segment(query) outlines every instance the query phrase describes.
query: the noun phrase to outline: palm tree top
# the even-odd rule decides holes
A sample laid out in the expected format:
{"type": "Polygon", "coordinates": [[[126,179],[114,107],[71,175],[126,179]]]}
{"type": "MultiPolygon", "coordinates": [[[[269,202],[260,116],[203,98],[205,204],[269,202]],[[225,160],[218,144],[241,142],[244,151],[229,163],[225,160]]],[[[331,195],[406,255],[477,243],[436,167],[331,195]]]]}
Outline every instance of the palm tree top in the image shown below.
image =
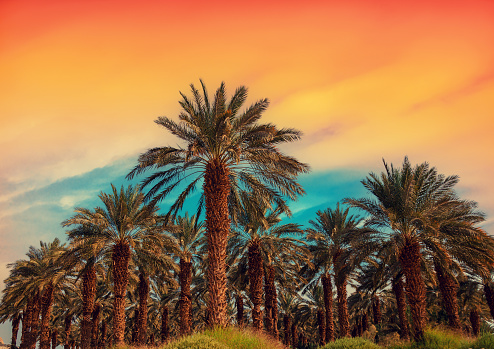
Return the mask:
{"type": "MultiPolygon", "coordinates": [[[[181,93],[182,100],[179,102],[182,108],[178,123],[167,117],[160,117],[155,121],[183,141],[183,145],[175,147],[166,146],[150,149],[139,156],[138,163],[127,176],[128,180],[149,170],[156,171],[141,182],[144,188],[149,188],[145,199],[157,204],[182,183],[188,183],[185,189],[177,198],[170,211],[174,216],[183,205],[184,201],[196,188],[206,171],[206,167],[211,165],[224,167],[228,169],[233,192],[243,188],[271,201],[275,200],[280,204],[284,203],[284,196],[294,199],[305,192],[296,180],[297,174],[309,171],[309,166],[299,162],[294,158],[283,154],[277,146],[300,139],[302,132],[289,128],[278,129],[272,124],[258,124],[259,120],[269,104],[268,99],[261,99],[242,111],[240,110],[247,97],[247,88],[243,86],[238,87],[228,102],[225,84],[221,84],[211,100],[201,79],[202,92],[191,83],[192,98],[181,93]]],[[[235,195],[230,195],[230,200],[235,200],[235,195]]],[[[284,209],[289,212],[285,204],[284,209]]]]}
{"type": "Polygon", "coordinates": [[[98,195],[104,206],[97,207],[93,210],[78,207],[74,209],[77,214],[61,223],[64,227],[75,225],[77,226],[68,232],[69,238],[74,239],[83,238],[85,239],[102,237],[113,242],[124,242],[129,243],[133,246],[135,240],[156,229],[157,217],[157,206],[144,204],[144,195],[140,190],[139,186],[134,187],[130,185],[125,189],[123,185],[119,191],[112,183],[112,192],[109,194],[102,192],[98,195]]]}

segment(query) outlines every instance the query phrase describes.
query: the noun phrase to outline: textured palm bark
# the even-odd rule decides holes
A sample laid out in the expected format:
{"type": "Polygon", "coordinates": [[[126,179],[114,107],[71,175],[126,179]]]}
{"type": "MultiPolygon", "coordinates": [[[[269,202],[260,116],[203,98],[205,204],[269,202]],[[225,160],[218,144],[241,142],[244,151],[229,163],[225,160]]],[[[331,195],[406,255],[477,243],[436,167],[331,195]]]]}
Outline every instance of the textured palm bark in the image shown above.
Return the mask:
{"type": "Polygon", "coordinates": [[[52,331],[51,336],[51,349],[55,349],[58,344],[58,331],[55,327],[52,331]]]}
{"type": "Polygon", "coordinates": [[[137,320],[139,316],[139,309],[138,307],[135,309],[133,321],[131,323],[134,325],[130,325],[132,333],[131,338],[131,342],[136,344],[137,342],[138,327],[137,320]]]}
{"type": "Polygon", "coordinates": [[[94,303],[96,296],[96,271],[93,263],[89,263],[86,265],[86,269],[83,275],[82,296],[82,301],[83,311],[81,325],[81,349],[91,349],[91,316],[93,311],[94,303]]]}
{"type": "Polygon", "coordinates": [[[40,343],[40,349],[50,349],[50,330],[49,326],[51,317],[51,313],[53,305],[54,293],[54,288],[52,284],[49,284],[45,289],[42,296],[41,301],[41,320],[40,343]]]}
{"type": "Polygon", "coordinates": [[[169,337],[169,333],[168,316],[168,307],[165,305],[162,310],[162,314],[161,331],[161,342],[164,343],[168,341],[169,337]]]}
{"type": "Polygon", "coordinates": [[[137,320],[137,342],[140,344],[145,344],[147,340],[147,329],[148,307],[148,301],[150,289],[150,285],[149,276],[145,273],[141,272],[139,276],[139,312],[137,320]]]}
{"type": "Polygon", "coordinates": [[[334,329],[333,310],[333,299],[332,288],[331,277],[328,273],[322,274],[323,295],[325,307],[325,317],[326,321],[325,338],[325,342],[327,343],[331,341],[334,341],[335,337],[334,329]]]}
{"type": "Polygon", "coordinates": [[[394,293],[396,299],[398,311],[398,315],[400,324],[400,338],[407,341],[410,337],[410,333],[408,319],[406,313],[406,302],[403,283],[401,276],[392,280],[392,289],[394,293]]]}
{"type": "Polygon", "coordinates": [[[426,319],[426,303],[425,284],[421,274],[421,267],[420,263],[421,257],[420,250],[420,246],[418,242],[408,240],[402,248],[399,257],[400,264],[406,279],[405,287],[407,299],[410,306],[410,310],[413,323],[412,326],[414,341],[424,341],[424,330],[426,319]]]}
{"type": "Polygon", "coordinates": [[[457,295],[458,289],[458,284],[453,278],[446,274],[440,264],[436,261],[434,261],[434,265],[436,273],[437,278],[439,283],[439,289],[441,294],[444,307],[448,317],[449,327],[455,330],[460,330],[461,328],[460,320],[458,310],[458,299],[457,295]]]}
{"type": "Polygon", "coordinates": [[[265,272],[265,315],[266,313],[265,319],[266,331],[271,334],[278,340],[279,334],[277,324],[278,320],[277,311],[277,294],[275,284],[275,269],[273,265],[268,265],[265,272]]]}
{"type": "Polygon", "coordinates": [[[291,329],[291,336],[292,340],[291,342],[292,348],[297,348],[299,340],[298,339],[298,335],[297,326],[294,324],[292,324],[291,329]]]}
{"type": "Polygon", "coordinates": [[[64,349],[70,349],[70,336],[72,320],[72,316],[67,314],[65,317],[64,322],[65,341],[64,342],[64,349]]]}
{"type": "Polygon", "coordinates": [[[38,291],[35,295],[29,298],[26,306],[25,323],[23,318],[23,327],[21,341],[21,349],[35,349],[38,334],[39,316],[41,305],[40,303],[41,299],[38,291]],[[27,327],[24,330],[24,325],[27,327]]]}
{"type": "Polygon", "coordinates": [[[349,329],[349,318],[347,302],[347,292],[346,287],[347,283],[346,278],[341,282],[336,285],[337,290],[338,308],[338,319],[340,327],[340,332],[339,334],[341,338],[350,336],[349,329]]]}
{"type": "Polygon", "coordinates": [[[494,319],[494,291],[486,282],[484,285],[484,292],[486,299],[490,312],[492,318],[494,319]]]}
{"type": "Polygon", "coordinates": [[[101,312],[101,305],[99,304],[95,304],[92,314],[91,335],[91,348],[94,348],[93,349],[98,347],[99,327],[101,312]]]}
{"type": "Polygon", "coordinates": [[[324,312],[320,309],[318,310],[317,311],[317,318],[319,333],[319,343],[322,347],[326,342],[326,321],[324,312]]]}
{"type": "Polygon", "coordinates": [[[181,259],[180,262],[180,271],[179,275],[181,290],[179,301],[180,327],[180,334],[184,336],[190,334],[192,329],[191,301],[191,293],[192,269],[192,263],[181,259]]]}
{"type": "Polygon", "coordinates": [[[382,320],[382,316],[380,304],[380,300],[378,296],[376,295],[374,295],[372,299],[372,304],[373,314],[374,324],[376,325],[380,324],[382,320]]]}
{"type": "Polygon", "coordinates": [[[470,313],[470,320],[472,328],[472,331],[474,336],[478,336],[479,335],[480,327],[480,318],[478,309],[472,309],[470,313]]]}
{"type": "Polygon", "coordinates": [[[114,342],[116,346],[123,345],[125,330],[125,298],[128,282],[128,267],[130,256],[130,245],[126,242],[119,242],[113,246],[113,267],[114,289],[113,325],[113,332],[114,342]]]}
{"type": "Polygon", "coordinates": [[[345,266],[340,259],[341,254],[342,255],[343,251],[339,250],[334,254],[333,259],[333,263],[335,267],[335,282],[337,291],[338,313],[338,320],[340,327],[339,336],[341,338],[350,336],[350,330],[348,309],[347,302],[347,276],[343,274],[342,270],[345,266]]]}
{"type": "Polygon", "coordinates": [[[228,196],[230,191],[229,170],[227,166],[214,159],[206,165],[203,187],[204,191],[206,211],[206,223],[208,252],[207,275],[208,295],[207,299],[209,312],[208,323],[210,327],[218,325],[221,326],[226,326],[226,310],[227,306],[226,297],[226,264],[225,266],[227,240],[230,227],[230,220],[228,208],[228,196]]]}
{"type": "Polygon", "coordinates": [[[23,314],[22,322],[21,341],[20,348],[22,349],[27,348],[28,345],[29,331],[31,325],[33,309],[34,305],[34,297],[29,297],[27,301],[26,307],[23,314]]]}
{"type": "Polygon", "coordinates": [[[243,327],[244,325],[244,306],[243,299],[242,295],[238,294],[236,296],[237,317],[237,323],[239,327],[243,327]]]}
{"type": "Polygon", "coordinates": [[[283,318],[284,330],[284,344],[288,346],[290,345],[291,341],[291,320],[288,314],[285,314],[283,318]]]}
{"type": "Polygon", "coordinates": [[[103,321],[102,323],[101,330],[101,337],[98,346],[100,348],[106,348],[107,334],[107,323],[103,321]]]}
{"type": "Polygon", "coordinates": [[[17,347],[17,337],[19,329],[20,317],[21,316],[17,315],[12,319],[12,328],[11,345],[17,347]]]}
{"type": "Polygon", "coordinates": [[[58,343],[58,330],[55,328],[54,328],[51,334],[51,349],[55,349],[57,347],[58,343]]]}
{"type": "Polygon", "coordinates": [[[263,267],[260,245],[260,241],[255,240],[250,243],[248,250],[248,272],[249,278],[250,298],[253,305],[252,314],[253,328],[256,330],[262,330],[263,325],[261,308],[262,300],[262,289],[263,267]]]}

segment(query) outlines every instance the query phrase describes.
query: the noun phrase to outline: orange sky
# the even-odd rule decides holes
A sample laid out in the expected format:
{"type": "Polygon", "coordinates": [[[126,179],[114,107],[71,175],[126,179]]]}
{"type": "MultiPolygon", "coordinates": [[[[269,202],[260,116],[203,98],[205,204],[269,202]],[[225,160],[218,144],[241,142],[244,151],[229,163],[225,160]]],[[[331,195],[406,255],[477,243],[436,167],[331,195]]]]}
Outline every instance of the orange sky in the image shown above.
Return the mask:
{"type": "Polygon", "coordinates": [[[232,90],[241,83],[249,86],[252,100],[267,97],[273,102],[265,118],[282,126],[297,127],[305,132],[304,141],[293,150],[317,170],[347,166],[378,166],[381,156],[398,162],[406,153],[416,162],[427,160],[444,172],[460,173],[467,183],[489,185],[488,175],[494,166],[490,152],[493,147],[491,118],[494,102],[494,1],[307,1],[303,6],[297,1],[270,2],[186,1],[171,5],[165,1],[149,1],[144,5],[131,1],[39,1],[5,0],[0,3],[0,115],[1,201],[20,191],[69,176],[80,174],[120,158],[134,155],[146,148],[170,140],[151,122],[159,115],[175,116],[178,109],[178,90],[187,92],[189,84],[203,78],[212,91],[223,79],[232,90]]]}
{"type": "MultiPolygon", "coordinates": [[[[156,1],[70,0],[51,1],[1,0],[0,5],[0,222],[1,239],[9,239],[18,230],[12,215],[27,210],[33,203],[10,204],[23,194],[62,179],[83,175],[94,169],[131,157],[152,146],[172,144],[177,141],[152,122],[160,115],[177,116],[179,91],[188,92],[188,85],[203,79],[212,92],[223,79],[231,92],[241,83],[249,87],[251,101],[266,97],[272,102],[263,119],[281,126],[301,129],[305,135],[302,141],[287,150],[318,172],[339,169],[382,170],[381,157],[398,165],[407,154],[413,163],[428,161],[442,173],[461,175],[460,190],[470,199],[476,200],[488,215],[487,227],[493,227],[494,187],[492,183],[494,138],[492,116],[494,109],[494,0],[439,1],[358,1],[263,1],[156,1]]],[[[6,277],[5,264],[12,260],[0,259],[0,278],[6,277]]],[[[68,202],[78,205],[75,195],[68,202]]]]}

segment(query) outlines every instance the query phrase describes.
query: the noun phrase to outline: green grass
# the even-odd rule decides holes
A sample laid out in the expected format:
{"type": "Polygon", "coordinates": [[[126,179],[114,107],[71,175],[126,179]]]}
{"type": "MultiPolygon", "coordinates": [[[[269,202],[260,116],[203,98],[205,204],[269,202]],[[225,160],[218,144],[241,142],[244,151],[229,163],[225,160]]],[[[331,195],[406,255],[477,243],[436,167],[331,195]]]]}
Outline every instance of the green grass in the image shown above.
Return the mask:
{"type": "Polygon", "coordinates": [[[408,343],[392,345],[388,346],[389,349],[471,349],[494,349],[494,334],[486,334],[478,338],[478,339],[466,337],[460,334],[442,329],[430,329],[425,332],[425,341],[422,343],[416,343],[412,342],[408,343]]]}
{"type": "Polygon", "coordinates": [[[166,349],[184,349],[188,348],[195,349],[281,349],[285,348],[281,343],[272,339],[267,335],[260,333],[256,333],[248,330],[244,330],[232,327],[226,328],[217,328],[213,330],[207,330],[199,334],[195,334],[172,342],[161,348],[166,349]]]}
{"type": "Polygon", "coordinates": [[[366,339],[359,337],[354,338],[342,338],[335,341],[318,348],[321,349],[381,349],[384,348],[366,339]]]}

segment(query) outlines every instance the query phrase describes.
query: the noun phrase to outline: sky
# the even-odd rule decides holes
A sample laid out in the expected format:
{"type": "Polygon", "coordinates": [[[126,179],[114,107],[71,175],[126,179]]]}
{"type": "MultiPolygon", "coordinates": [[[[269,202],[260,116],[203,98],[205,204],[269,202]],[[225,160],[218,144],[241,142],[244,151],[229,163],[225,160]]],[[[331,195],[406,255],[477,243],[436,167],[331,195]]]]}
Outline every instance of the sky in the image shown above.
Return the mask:
{"type": "MultiPolygon", "coordinates": [[[[8,276],[7,264],[24,257],[30,245],[39,246],[39,241],[65,240],[65,232],[60,223],[72,215],[74,207],[96,207],[100,191],[109,192],[111,183],[118,186],[131,184],[125,179],[140,153],[151,147],[179,144],[178,140],[154,123],[158,116],[178,117],[180,92],[189,93],[189,85],[203,79],[211,93],[224,81],[230,94],[241,84],[250,88],[247,105],[266,97],[272,102],[261,120],[303,131],[303,139],[282,149],[311,166],[312,172],[299,178],[307,194],[290,205],[296,221],[306,223],[318,210],[335,206],[341,198],[367,195],[360,182],[369,172],[383,171],[382,159],[399,166],[406,155],[414,165],[426,161],[444,174],[461,176],[457,189],[462,197],[477,201],[487,220],[482,226],[489,233],[494,232],[494,185],[491,178],[494,168],[494,120],[494,2],[489,0],[407,1],[382,0],[304,1],[196,1],[54,0],[1,0],[0,11],[0,280],[8,276]]],[[[0,325],[0,337],[10,343],[10,324],[0,325]]]]}

